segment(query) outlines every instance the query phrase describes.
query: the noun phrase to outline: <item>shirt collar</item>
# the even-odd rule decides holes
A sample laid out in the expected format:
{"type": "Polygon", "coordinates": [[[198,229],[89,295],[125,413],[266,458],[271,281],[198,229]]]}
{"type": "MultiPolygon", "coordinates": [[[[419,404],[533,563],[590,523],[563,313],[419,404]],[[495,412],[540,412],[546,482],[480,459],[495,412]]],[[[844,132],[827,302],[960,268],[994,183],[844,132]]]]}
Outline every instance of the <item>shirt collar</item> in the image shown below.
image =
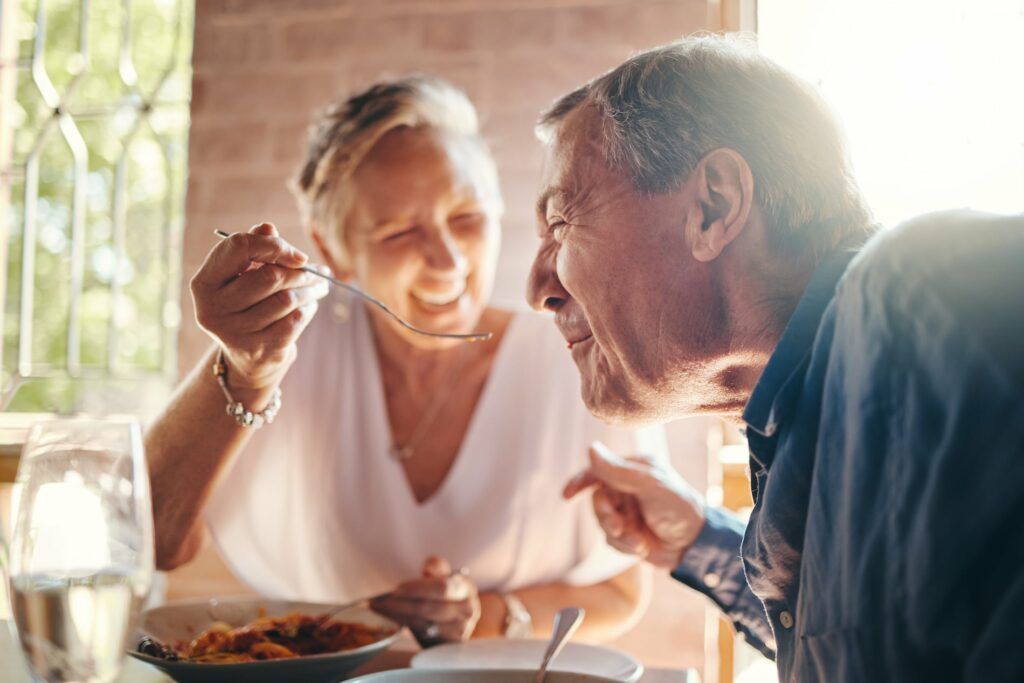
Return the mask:
{"type": "Polygon", "coordinates": [[[837,284],[853,258],[859,250],[862,240],[855,243],[844,243],[831,252],[816,268],[797,305],[744,410],[743,417],[749,428],[766,438],[774,436],[779,423],[785,419],[793,404],[792,388],[796,380],[802,375],[824,313],[834,295],[837,284]]]}

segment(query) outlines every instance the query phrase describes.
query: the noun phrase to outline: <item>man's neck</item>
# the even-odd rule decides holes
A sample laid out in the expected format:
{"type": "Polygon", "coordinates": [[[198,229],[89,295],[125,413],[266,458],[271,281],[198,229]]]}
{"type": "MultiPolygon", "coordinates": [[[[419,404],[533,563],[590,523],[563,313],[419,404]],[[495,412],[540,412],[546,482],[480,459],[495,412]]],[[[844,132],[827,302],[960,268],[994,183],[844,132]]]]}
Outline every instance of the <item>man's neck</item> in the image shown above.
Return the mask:
{"type": "Polygon", "coordinates": [[[729,329],[730,347],[726,353],[709,366],[709,382],[713,384],[720,399],[707,410],[741,424],[743,410],[775,349],[814,271],[814,264],[775,258],[762,251],[738,268],[726,268],[722,271],[735,274],[722,282],[724,313],[729,329]]]}

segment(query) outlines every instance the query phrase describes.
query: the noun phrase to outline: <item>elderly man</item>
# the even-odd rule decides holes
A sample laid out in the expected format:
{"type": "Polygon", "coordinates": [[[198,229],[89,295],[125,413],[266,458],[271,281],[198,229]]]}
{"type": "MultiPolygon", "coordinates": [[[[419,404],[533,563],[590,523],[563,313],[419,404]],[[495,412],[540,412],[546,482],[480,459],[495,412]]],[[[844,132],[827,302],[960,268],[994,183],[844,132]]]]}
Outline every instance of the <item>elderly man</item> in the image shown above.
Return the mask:
{"type": "Polygon", "coordinates": [[[837,128],[813,91],[746,45],[704,37],[649,50],[563,98],[540,121],[548,156],[538,210],[541,240],[528,287],[532,306],[552,312],[581,374],[583,397],[592,413],[613,422],[658,421],[696,413],[718,413],[744,425],[750,448],[754,508],[747,526],[704,504],[676,473],[655,460],[621,457],[595,445],[591,468],[567,485],[568,496],[593,488],[595,509],[613,545],[645,557],[714,600],[753,644],[776,658],[783,681],[1024,681],[1024,532],[1024,239],[1024,220],[963,212],[928,216],[879,233],[852,178],[837,128]]]}

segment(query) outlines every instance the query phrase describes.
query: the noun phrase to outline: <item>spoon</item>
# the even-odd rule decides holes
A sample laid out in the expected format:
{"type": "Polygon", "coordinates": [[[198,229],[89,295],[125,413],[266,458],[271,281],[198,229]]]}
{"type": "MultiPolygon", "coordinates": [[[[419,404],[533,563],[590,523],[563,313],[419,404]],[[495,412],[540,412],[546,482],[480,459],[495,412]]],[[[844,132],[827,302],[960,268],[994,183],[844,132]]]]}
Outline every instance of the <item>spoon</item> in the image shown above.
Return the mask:
{"type": "Polygon", "coordinates": [[[561,651],[566,643],[582,622],[586,612],[582,608],[574,607],[567,607],[560,610],[555,616],[553,630],[541,665],[533,679],[533,683],[543,683],[550,663],[561,651]]]}
{"type": "MultiPolygon", "coordinates": [[[[492,333],[488,332],[462,334],[458,333],[441,333],[427,331],[410,324],[388,308],[383,302],[352,285],[319,271],[315,266],[308,264],[299,269],[321,278],[358,296],[375,305],[405,328],[422,335],[439,338],[454,339],[468,342],[485,341],[493,337],[492,333]]],[[[230,237],[232,233],[217,229],[213,232],[220,237],[225,238],[230,237]]]]}

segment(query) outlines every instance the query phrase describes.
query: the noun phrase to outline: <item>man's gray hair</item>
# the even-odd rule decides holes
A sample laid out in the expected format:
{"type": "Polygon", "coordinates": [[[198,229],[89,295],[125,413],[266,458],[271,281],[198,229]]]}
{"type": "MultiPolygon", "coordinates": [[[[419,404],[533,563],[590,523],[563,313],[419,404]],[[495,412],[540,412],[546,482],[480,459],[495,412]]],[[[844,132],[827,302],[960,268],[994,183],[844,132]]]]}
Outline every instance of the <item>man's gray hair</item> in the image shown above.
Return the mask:
{"type": "Polygon", "coordinates": [[[706,153],[721,147],[738,151],[752,168],[755,197],[777,246],[800,253],[822,253],[854,233],[866,235],[872,230],[870,213],[855,182],[840,129],[816,90],[756,51],[749,39],[708,35],[688,38],[636,55],[618,67],[559,99],[541,118],[536,129],[540,139],[550,142],[562,120],[577,107],[592,105],[603,115],[603,153],[607,163],[630,174],[637,191],[654,194],[680,187],[706,153]]]}
{"type": "Polygon", "coordinates": [[[352,96],[330,105],[318,115],[310,129],[307,155],[290,186],[298,201],[303,222],[333,244],[341,256],[347,257],[343,223],[353,196],[352,174],[377,142],[389,131],[402,127],[430,127],[452,136],[469,147],[470,154],[463,156],[476,166],[473,175],[482,183],[488,208],[499,216],[503,211],[496,166],[480,133],[476,110],[463,92],[443,79],[427,75],[417,75],[378,83],[352,96]]]}

